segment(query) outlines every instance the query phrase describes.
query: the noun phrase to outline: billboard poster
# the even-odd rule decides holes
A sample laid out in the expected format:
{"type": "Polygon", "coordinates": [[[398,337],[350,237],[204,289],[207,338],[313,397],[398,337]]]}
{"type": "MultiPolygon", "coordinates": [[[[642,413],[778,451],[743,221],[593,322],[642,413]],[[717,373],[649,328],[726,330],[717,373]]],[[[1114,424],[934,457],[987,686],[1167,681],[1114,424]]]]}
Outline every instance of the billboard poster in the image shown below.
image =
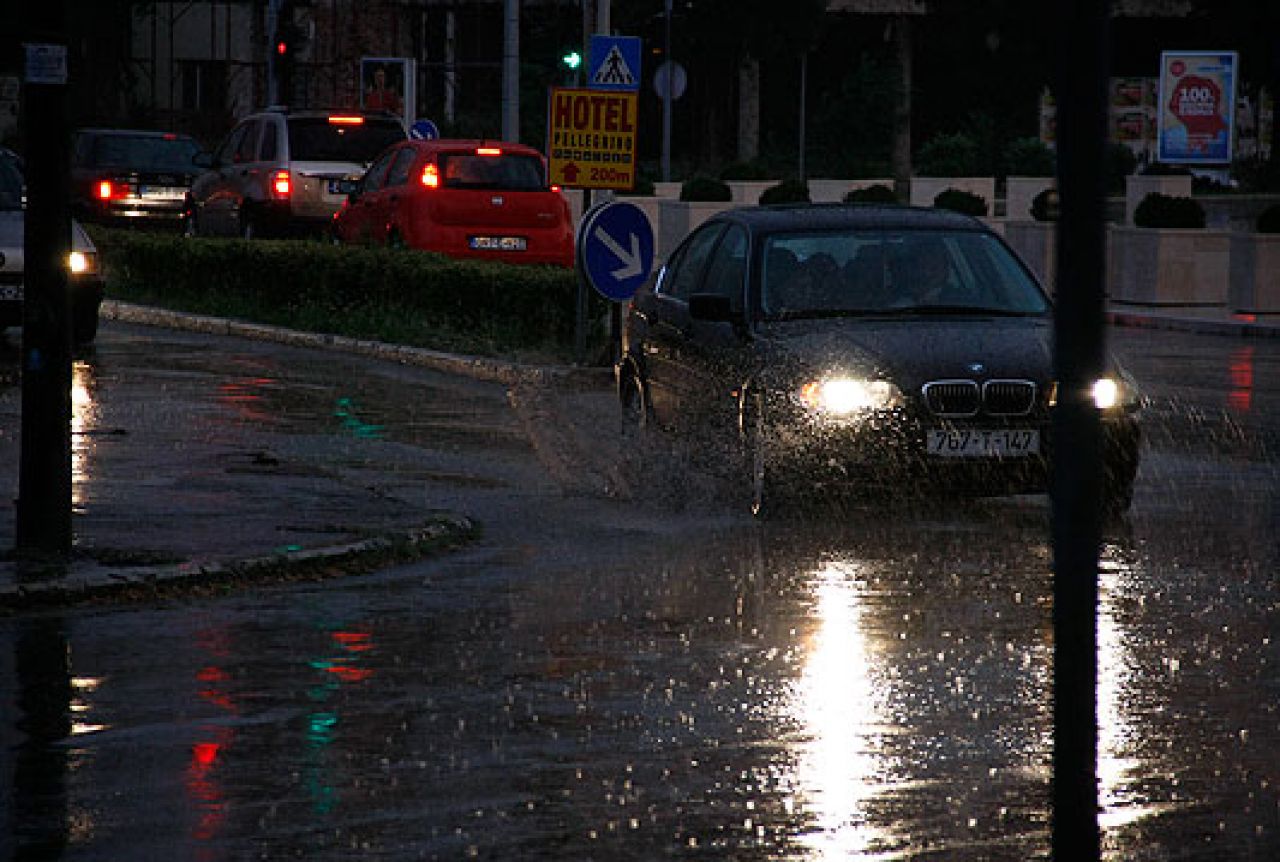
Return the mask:
{"type": "Polygon", "coordinates": [[[1158,120],[1157,161],[1176,164],[1224,164],[1232,161],[1238,55],[1234,52],[1189,51],[1162,51],[1157,116],[1158,120]]]}
{"type": "Polygon", "coordinates": [[[409,127],[416,119],[415,105],[416,63],[412,58],[390,57],[363,57],[360,61],[359,73],[360,83],[360,107],[369,111],[384,111],[400,118],[409,127]]]}

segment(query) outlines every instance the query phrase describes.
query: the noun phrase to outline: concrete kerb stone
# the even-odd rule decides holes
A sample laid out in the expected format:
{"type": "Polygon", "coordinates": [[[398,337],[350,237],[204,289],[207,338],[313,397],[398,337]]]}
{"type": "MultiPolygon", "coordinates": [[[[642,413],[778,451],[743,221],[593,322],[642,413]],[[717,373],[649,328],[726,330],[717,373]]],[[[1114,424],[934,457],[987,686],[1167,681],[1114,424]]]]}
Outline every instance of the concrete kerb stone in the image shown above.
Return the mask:
{"type": "Polygon", "coordinates": [[[464,515],[438,515],[422,526],[386,533],[351,543],[296,551],[286,551],[232,561],[127,567],[93,566],[79,568],[46,580],[33,579],[17,584],[0,584],[0,612],[83,601],[135,593],[153,595],[175,588],[188,590],[234,581],[252,581],[272,574],[291,573],[284,578],[296,578],[299,573],[320,573],[326,566],[343,565],[350,566],[375,560],[409,560],[435,548],[453,546],[478,535],[478,526],[464,515]]]}
{"type": "Polygon", "coordinates": [[[607,384],[612,378],[612,369],[599,367],[529,365],[486,357],[465,356],[427,349],[330,334],[305,332],[277,326],[135,305],[107,299],[101,307],[104,319],[196,332],[244,337],[293,346],[325,348],[430,368],[506,384],[552,384],[589,387],[607,384]]]}

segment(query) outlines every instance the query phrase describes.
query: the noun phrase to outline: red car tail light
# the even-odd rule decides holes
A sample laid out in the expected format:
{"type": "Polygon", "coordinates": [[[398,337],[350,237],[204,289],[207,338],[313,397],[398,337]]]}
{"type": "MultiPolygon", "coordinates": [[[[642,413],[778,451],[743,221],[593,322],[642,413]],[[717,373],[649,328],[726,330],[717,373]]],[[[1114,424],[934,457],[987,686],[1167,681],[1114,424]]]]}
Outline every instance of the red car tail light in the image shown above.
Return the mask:
{"type": "Polygon", "coordinates": [[[476,154],[482,156],[500,156],[502,152],[501,148],[489,147],[481,147],[476,149],[476,154]]]}
{"type": "Polygon", "coordinates": [[[285,170],[278,170],[272,175],[271,182],[271,191],[274,198],[281,199],[285,199],[289,197],[291,193],[291,179],[289,171],[285,170]]]}
{"type": "Polygon", "coordinates": [[[127,197],[128,191],[128,185],[126,184],[112,182],[111,180],[101,180],[95,184],[95,196],[98,200],[105,201],[127,197]]]}
{"type": "Polygon", "coordinates": [[[360,125],[364,123],[364,118],[359,116],[332,115],[328,117],[329,124],[342,125],[360,125]]]}
{"type": "Polygon", "coordinates": [[[424,168],[420,178],[421,184],[425,187],[434,189],[439,187],[440,181],[438,167],[433,163],[429,163],[424,168]]]}

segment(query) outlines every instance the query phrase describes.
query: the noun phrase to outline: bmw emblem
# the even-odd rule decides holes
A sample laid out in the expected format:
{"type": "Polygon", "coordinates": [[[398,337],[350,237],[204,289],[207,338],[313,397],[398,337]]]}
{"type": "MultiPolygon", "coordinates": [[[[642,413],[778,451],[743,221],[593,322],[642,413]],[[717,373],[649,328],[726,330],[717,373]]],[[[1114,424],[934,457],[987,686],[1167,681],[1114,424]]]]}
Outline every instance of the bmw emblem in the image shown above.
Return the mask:
{"type": "Polygon", "coordinates": [[[985,370],[985,365],[979,362],[973,362],[968,367],[969,371],[975,375],[983,373],[985,370]]]}

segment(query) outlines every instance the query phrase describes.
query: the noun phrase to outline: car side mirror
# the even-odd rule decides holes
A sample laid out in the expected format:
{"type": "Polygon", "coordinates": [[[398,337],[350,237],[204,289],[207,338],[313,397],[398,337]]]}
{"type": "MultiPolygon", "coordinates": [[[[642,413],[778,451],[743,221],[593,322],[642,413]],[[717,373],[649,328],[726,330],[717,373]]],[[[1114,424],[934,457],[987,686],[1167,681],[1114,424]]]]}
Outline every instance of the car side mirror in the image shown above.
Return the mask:
{"type": "Polygon", "coordinates": [[[690,296],[689,301],[689,311],[691,319],[712,322],[734,322],[735,318],[729,297],[719,294],[697,293],[690,296]]]}

